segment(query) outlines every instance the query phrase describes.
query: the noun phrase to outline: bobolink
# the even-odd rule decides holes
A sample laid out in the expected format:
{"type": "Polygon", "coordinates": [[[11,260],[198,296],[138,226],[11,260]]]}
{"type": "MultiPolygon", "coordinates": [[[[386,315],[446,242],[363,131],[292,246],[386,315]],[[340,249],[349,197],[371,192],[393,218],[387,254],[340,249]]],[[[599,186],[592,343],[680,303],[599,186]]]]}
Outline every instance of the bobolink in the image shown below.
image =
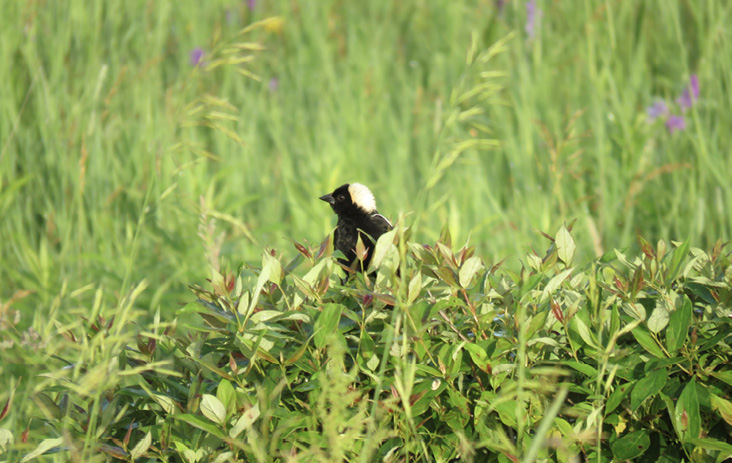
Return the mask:
{"type": "Polygon", "coordinates": [[[342,185],[330,194],[323,195],[319,199],[329,203],[339,218],[334,233],[334,247],[344,254],[346,258],[338,260],[349,269],[357,258],[355,250],[359,235],[367,251],[366,256],[363,261],[363,268],[359,266],[358,271],[366,270],[371,260],[376,242],[380,236],[393,228],[391,223],[383,216],[377,212],[374,196],[366,186],[356,183],[342,185]]]}

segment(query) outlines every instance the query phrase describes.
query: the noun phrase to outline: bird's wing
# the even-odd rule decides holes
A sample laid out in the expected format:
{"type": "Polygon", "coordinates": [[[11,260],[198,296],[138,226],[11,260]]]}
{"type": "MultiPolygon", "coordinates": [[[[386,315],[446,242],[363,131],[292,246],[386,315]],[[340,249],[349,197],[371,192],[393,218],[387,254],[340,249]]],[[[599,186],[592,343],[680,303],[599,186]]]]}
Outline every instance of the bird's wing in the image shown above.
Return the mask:
{"type": "Polygon", "coordinates": [[[379,230],[383,233],[392,229],[394,227],[391,223],[387,218],[382,215],[378,213],[371,214],[371,217],[373,219],[373,223],[377,226],[379,230]]]}

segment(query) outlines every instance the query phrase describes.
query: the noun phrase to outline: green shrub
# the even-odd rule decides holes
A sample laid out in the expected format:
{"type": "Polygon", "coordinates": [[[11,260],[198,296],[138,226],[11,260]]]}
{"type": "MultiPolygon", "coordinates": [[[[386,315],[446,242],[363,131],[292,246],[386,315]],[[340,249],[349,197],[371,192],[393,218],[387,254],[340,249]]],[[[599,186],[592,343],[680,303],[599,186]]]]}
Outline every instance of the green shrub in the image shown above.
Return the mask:
{"type": "MultiPolygon", "coordinates": [[[[122,346],[107,361],[107,378],[118,378],[95,395],[78,379],[61,378],[45,391],[34,393],[40,419],[55,439],[41,443],[41,452],[53,447],[91,456],[132,461],[142,457],[163,461],[311,461],[315,462],[426,461],[571,461],[580,454],[589,461],[721,461],[732,455],[732,368],[729,361],[732,336],[732,266],[720,243],[709,254],[684,243],[650,245],[639,237],[643,255],[631,258],[616,250],[581,270],[573,264],[574,241],[568,229],[562,226],[545,255],[529,254],[520,273],[503,270],[500,263],[488,265],[467,246],[454,251],[448,231],[432,246],[408,241],[409,231],[400,227],[380,238],[372,260],[378,276],[358,274],[343,285],[329,243],[313,249],[296,243],[297,257],[289,262],[274,251],[264,251],[261,268],[244,267],[235,273],[214,273],[208,289],[192,287],[198,299],[179,311],[179,317],[194,312],[203,320],[180,329],[175,321],[138,333],[136,346],[122,346]]],[[[77,326],[74,342],[102,348],[109,342],[96,343],[100,336],[112,337],[112,323],[77,326]]],[[[50,370],[67,364],[90,372],[102,366],[92,354],[83,366],[60,352],[50,370]]]]}

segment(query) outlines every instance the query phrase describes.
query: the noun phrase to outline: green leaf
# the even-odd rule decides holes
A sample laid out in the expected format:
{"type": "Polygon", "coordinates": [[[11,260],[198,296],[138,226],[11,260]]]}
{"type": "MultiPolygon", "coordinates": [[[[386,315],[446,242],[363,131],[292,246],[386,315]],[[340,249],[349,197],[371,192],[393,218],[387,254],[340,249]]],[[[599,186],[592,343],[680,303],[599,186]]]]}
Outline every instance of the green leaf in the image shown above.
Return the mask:
{"type": "Polygon", "coordinates": [[[623,310],[629,315],[637,320],[645,322],[646,318],[646,312],[645,308],[641,303],[637,302],[629,302],[622,305],[623,310]]]}
{"type": "Polygon", "coordinates": [[[241,433],[241,432],[250,428],[260,415],[260,412],[258,404],[256,404],[244,413],[236,422],[229,432],[229,436],[234,439],[238,437],[241,433]]]}
{"type": "Polygon", "coordinates": [[[650,438],[645,430],[639,430],[623,436],[611,444],[611,449],[616,460],[621,461],[633,459],[643,454],[650,447],[650,438]]]}
{"type": "Polygon", "coordinates": [[[147,432],[145,436],[140,440],[130,452],[130,456],[132,461],[136,460],[146,453],[150,447],[152,443],[152,436],[150,432],[147,432]]]}
{"type": "Polygon", "coordinates": [[[701,429],[701,421],[698,396],[697,394],[695,377],[684,387],[677,402],[674,419],[678,423],[678,427],[682,432],[682,436],[679,436],[683,443],[689,438],[699,438],[701,429]]]}
{"type": "Polygon", "coordinates": [[[569,325],[575,329],[585,343],[589,346],[595,349],[598,349],[598,342],[590,331],[586,323],[579,314],[571,318],[569,325]]]}
{"type": "Polygon", "coordinates": [[[561,362],[564,364],[582,373],[589,378],[593,379],[597,377],[597,370],[590,365],[572,360],[561,362]]]}
{"type": "Polygon", "coordinates": [[[307,349],[309,342],[311,338],[310,338],[302,344],[290,357],[285,360],[284,365],[289,366],[295,363],[300,359],[307,349]]]}
{"type": "Polygon", "coordinates": [[[408,294],[407,303],[412,304],[416,300],[420,293],[422,288],[422,278],[420,272],[416,272],[416,273],[411,280],[408,285],[408,294]]]}
{"type": "Polygon", "coordinates": [[[44,454],[50,450],[56,447],[62,446],[64,442],[62,438],[53,438],[49,439],[46,439],[40,442],[36,449],[25,455],[21,461],[21,463],[24,463],[44,454]]]}
{"type": "Polygon", "coordinates": [[[236,398],[235,391],[230,381],[222,379],[217,387],[216,396],[221,402],[224,406],[226,410],[234,410],[236,403],[236,398]]]}
{"type": "Polygon", "coordinates": [[[219,428],[213,425],[208,421],[206,421],[201,417],[197,415],[189,414],[181,414],[177,415],[171,415],[174,419],[185,422],[214,436],[220,438],[218,439],[224,440],[226,437],[219,428]]]}
{"type": "Polygon", "coordinates": [[[728,424],[732,426],[732,402],[726,400],[718,396],[711,394],[711,403],[712,409],[718,411],[720,415],[728,424]]]}
{"type": "Polygon", "coordinates": [[[518,298],[521,299],[527,294],[538,286],[540,282],[544,279],[544,274],[536,274],[530,276],[524,281],[523,281],[518,294],[518,298]]]}
{"type": "Polygon", "coordinates": [[[631,408],[633,411],[637,410],[646,399],[659,393],[665,385],[668,379],[668,371],[663,367],[662,369],[657,370],[642,378],[635,384],[631,393],[631,408]]]}
{"type": "Polygon", "coordinates": [[[467,259],[460,269],[459,274],[459,282],[461,287],[467,288],[472,280],[476,273],[483,268],[483,265],[480,258],[474,256],[467,259]]]}
{"type": "Polygon", "coordinates": [[[567,266],[571,266],[576,249],[576,245],[574,240],[567,228],[563,225],[556,233],[555,242],[559,259],[567,266]]]}
{"type": "Polygon", "coordinates": [[[13,433],[9,430],[4,428],[0,428],[0,452],[2,453],[7,452],[9,445],[13,442],[14,438],[13,433]]]}
{"type": "Polygon", "coordinates": [[[324,306],[320,315],[317,319],[314,325],[314,343],[317,348],[322,348],[326,346],[326,342],[328,335],[337,331],[341,315],[342,307],[340,304],[330,303],[324,306]]]}
{"type": "Polygon", "coordinates": [[[279,286],[281,282],[283,275],[282,265],[281,265],[280,261],[270,254],[268,252],[268,265],[272,268],[270,268],[268,280],[273,283],[279,286]]]}
{"type": "Polygon", "coordinates": [[[474,363],[483,371],[487,371],[488,363],[488,356],[485,350],[480,346],[476,344],[472,343],[465,344],[465,348],[469,353],[474,363]]]}
{"type": "Polygon", "coordinates": [[[687,256],[689,249],[690,244],[688,239],[682,243],[675,248],[672,255],[670,264],[669,264],[665,282],[668,287],[673,280],[677,277],[681,268],[681,264],[687,256]]]}
{"type": "Polygon", "coordinates": [[[711,375],[712,376],[726,383],[731,386],[732,386],[732,371],[725,371],[721,372],[712,372],[711,375]]]}
{"type": "Polygon", "coordinates": [[[632,330],[633,336],[644,349],[653,355],[659,358],[666,358],[666,357],[661,348],[656,342],[652,336],[649,330],[642,325],[639,325],[632,330]]]}
{"type": "Polygon", "coordinates": [[[669,321],[669,314],[667,309],[662,301],[658,301],[658,302],[647,322],[648,327],[650,331],[657,334],[661,331],[668,325],[669,321]]]}
{"type": "Polygon", "coordinates": [[[282,316],[282,312],[277,310],[262,310],[250,316],[250,321],[255,325],[266,322],[270,321],[278,317],[282,316]]]}
{"type": "MultiPolygon", "coordinates": [[[[274,269],[274,263],[276,260],[266,251],[263,256],[262,269],[258,277],[247,312],[248,314],[252,314],[258,302],[262,290],[265,284],[269,281],[274,269]]],[[[240,309],[241,311],[241,304],[240,309]]]]}
{"type": "Polygon", "coordinates": [[[500,419],[503,424],[510,427],[515,428],[517,424],[516,418],[517,408],[517,404],[515,400],[506,400],[508,401],[500,402],[495,405],[495,409],[498,413],[500,419]]]}
{"type": "Polygon", "coordinates": [[[210,420],[220,425],[224,424],[226,420],[226,409],[222,402],[215,396],[208,394],[203,394],[200,405],[200,409],[203,415],[207,417],[210,420]]]}
{"type": "Polygon", "coordinates": [[[62,418],[63,414],[61,410],[51,397],[46,394],[42,392],[38,392],[32,396],[33,400],[40,409],[49,420],[59,420],[62,418]]]}
{"type": "Polygon", "coordinates": [[[557,275],[552,278],[543,290],[541,300],[544,301],[566,280],[568,276],[572,273],[573,269],[569,268],[561,272],[557,275]]]}
{"type": "Polygon", "coordinates": [[[393,228],[391,231],[387,232],[380,236],[376,243],[371,262],[372,268],[378,269],[388,252],[394,245],[394,236],[397,230],[393,228]]]}
{"type": "Polygon", "coordinates": [[[174,443],[177,451],[182,454],[185,459],[186,463],[196,463],[201,460],[206,453],[207,448],[198,448],[195,452],[189,448],[184,444],[178,440],[175,440],[174,443]]]}
{"type": "Polygon", "coordinates": [[[634,382],[630,382],[619,386],[616,386],[614,390],[610,395],[605,405],[605,415],[607,416],[615,410],[620,404],[625,396],[626,396],[631,392],[634,382]]]}
{"type": "Polygon", "coordinates": [[[717,452],[721,452],[716,457],[716,462],[729,461],[729,458],[732,457],[732,445],[725,442],[708,437],[702,439],[698,438],[689,438],[687,442],[698,448],[717,452]]]}
{"type": "Polygon", "coordinates": [[[675,354],[684,345],[692,318],[692,303],[688,297],[684,295],[684,300],[682,306],[670,313],[668,328],[666,331],[666,344],[670,354],[675,354]]]}
{"type": "Polygon", "coordinates": [[[163,409],[166,413],[173,414],[177,411],[175,400],[170,397],[163,394],[151,393],[150,395],[163,409]]]}

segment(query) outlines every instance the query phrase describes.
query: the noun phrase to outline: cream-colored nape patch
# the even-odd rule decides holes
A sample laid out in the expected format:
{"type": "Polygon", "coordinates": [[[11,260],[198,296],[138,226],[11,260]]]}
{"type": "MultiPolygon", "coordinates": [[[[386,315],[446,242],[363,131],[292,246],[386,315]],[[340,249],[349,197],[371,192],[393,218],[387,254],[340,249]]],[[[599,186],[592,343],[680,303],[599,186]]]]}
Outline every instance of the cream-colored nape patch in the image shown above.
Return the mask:
{"type": "Polygon", "coordinates": [[[364,185],[358,183],[354,183],[349,185],[348,189],[353,203],[367,213],[372,213],[376,211],[376,205],[374,197],[371,191],[364,185]]]}

